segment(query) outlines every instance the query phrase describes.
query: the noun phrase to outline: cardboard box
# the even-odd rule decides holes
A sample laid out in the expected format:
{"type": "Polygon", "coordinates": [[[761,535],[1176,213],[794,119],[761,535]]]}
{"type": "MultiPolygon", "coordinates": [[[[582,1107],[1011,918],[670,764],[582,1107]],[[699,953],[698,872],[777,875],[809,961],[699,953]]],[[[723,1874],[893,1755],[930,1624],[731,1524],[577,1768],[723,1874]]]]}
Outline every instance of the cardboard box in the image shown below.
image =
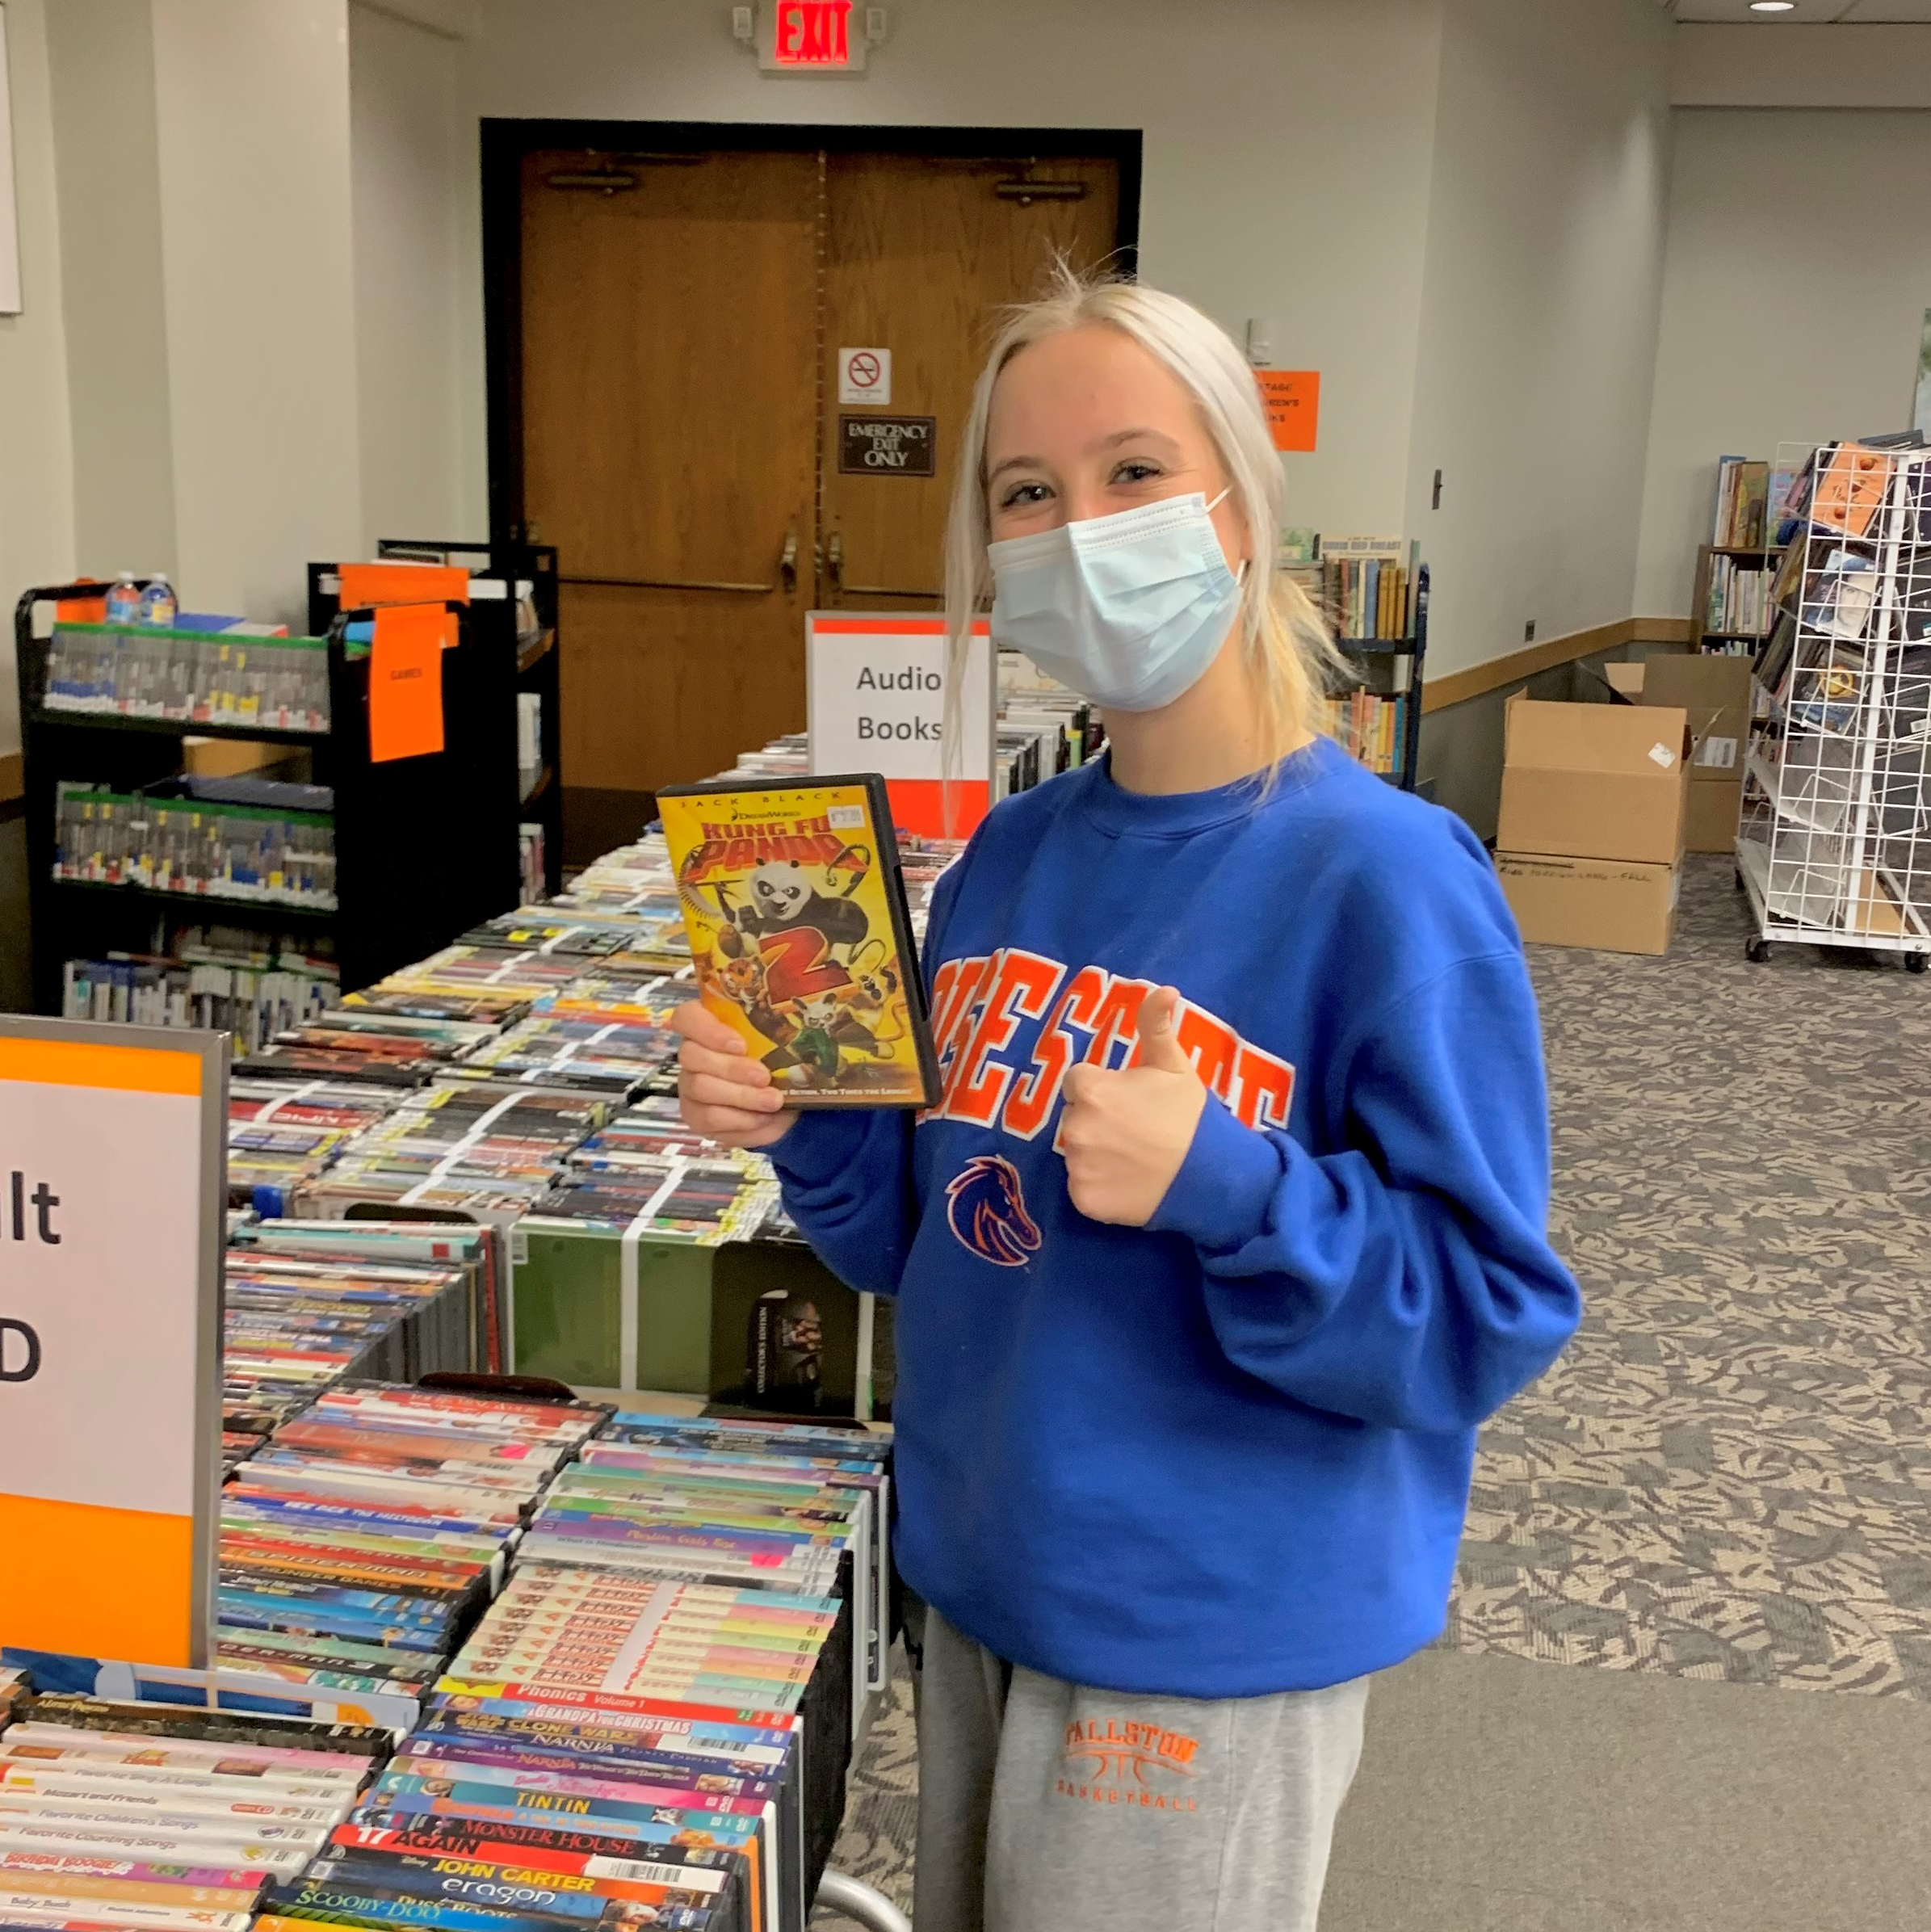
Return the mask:
{"type": "Polygon", "coordinates": [[[1673,864],[1499,851],[1494,855],[1497,873],[1526,942],[1655,955],[1666,953],[1672,938],[1681,872],[1673,864]]]}
{"type": "Polygon", "coordinates": [[[1690,763],[1690,790],[1686,810],[1685,848],[1690,851],[1726,853],[1732,850],[1740,821],[1744,760],[1747,757],[1751,705],[1752,662],[1747,657],[1711,653],[1657,654],[1641,663],[1607,666],[1605,671],[1614,689],[1640,704],[1681,708],[1688,716],[1694,748],[1690,763]]]}
{"type": "Polygon", "coordinates": [[[1497,850],[1510,853],[1614,859],[1672,867],[1683,850],[1690,740],[1687,717],[1682,709],[1622,704],[1548,703],[1517,696],[1508,704],[1497,850]]]}
{"type": "Polygon", "coordinates": [[[1685,850],[1702,853],[1729,853],[1733,850],[1740,827],[1744,787],[1740,779],[1698,783],[1693,766],[1693,780],[1689,788],[1685,824],[1685,850]]]}

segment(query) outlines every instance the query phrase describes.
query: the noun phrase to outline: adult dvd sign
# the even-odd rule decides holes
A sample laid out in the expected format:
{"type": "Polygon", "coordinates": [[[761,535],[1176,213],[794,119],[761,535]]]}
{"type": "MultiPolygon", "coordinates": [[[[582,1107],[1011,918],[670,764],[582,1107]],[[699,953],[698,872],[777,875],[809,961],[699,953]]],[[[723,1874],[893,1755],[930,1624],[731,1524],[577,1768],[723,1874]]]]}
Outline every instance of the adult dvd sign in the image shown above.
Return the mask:
{"type": "Polygon", "coordinates": [[[993,647],[985,621],[975,624],[958,708],[961,741],[951,767],[945,762],[943,735],[948,670],[945,620],[938,614],[880,615],[820,611],[807,615],[808,750],[812,774],[874,771],[884,777],[894,823],[901,830],[934,836],[967,837],[990,809],[995,742],[993,647]]]}
{"type": "Polygon", "coordinates": [[[227,1035],[0,1016],[0,1645],[167,1667],[205,1667],[216,1609],[215,1534],[220,1464],[220,1282],[225,1193],[227,1035]]]}

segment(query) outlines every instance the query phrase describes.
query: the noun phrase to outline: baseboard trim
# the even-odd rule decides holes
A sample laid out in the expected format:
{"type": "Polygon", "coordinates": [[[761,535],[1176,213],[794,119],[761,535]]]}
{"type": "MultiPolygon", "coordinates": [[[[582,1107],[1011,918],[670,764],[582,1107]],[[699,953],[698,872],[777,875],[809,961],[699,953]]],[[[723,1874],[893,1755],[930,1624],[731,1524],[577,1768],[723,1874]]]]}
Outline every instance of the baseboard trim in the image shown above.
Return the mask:
{"type": "Polygon", "coordinates": [[[1681,618],[1631,617],[1550,639],[1474,666],[1424,682],[1422,711],[1425,715],[1505,687],[1561,665],[1634,642],[1688,643],[1690,636],[1690,620],[1681,618]]]}
{"type": "Polygon", "coordinates": [[[10,804],[23,796],[23,755],[19,752],[0,754],[0,804],[10,804]]]}

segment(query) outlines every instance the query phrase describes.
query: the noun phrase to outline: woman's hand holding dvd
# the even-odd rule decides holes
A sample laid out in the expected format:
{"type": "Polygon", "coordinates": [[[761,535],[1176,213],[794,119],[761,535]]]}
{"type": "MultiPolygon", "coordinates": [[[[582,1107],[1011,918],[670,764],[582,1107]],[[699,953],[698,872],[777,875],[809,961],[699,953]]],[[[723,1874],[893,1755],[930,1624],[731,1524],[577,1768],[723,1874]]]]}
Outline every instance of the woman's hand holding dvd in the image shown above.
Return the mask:
{"type": "Polygon", "coordinates": [[[722,1145],[749,1149],[767,1149],[789,1131],[796,1115],[784,1110],[784,1099],[767,1067],[749,1056],[745,1041],[736,1031],[695,999],[677,1008],[672,1023],[679,1036],[679,1098],[681,1118],[692,1130],[722,1145]]]}
{"type": "Polygon", "coordinates": [[[1126,1226],[1143,1227],[1155,1213],[1185,1161],[1207,1099],[1207,1090],[1174,1034],[1178,996],[1173,988],[1161,988],[1146,996],[1137,1018],[1140,1056],[1134,1066],[1117,1069],[1080,1065],[1067,1073],[1064,1086],[1066,1111],[1060,1136],[1072,1203],[1080,1213],[1095,1220],[1126,1226]]]}

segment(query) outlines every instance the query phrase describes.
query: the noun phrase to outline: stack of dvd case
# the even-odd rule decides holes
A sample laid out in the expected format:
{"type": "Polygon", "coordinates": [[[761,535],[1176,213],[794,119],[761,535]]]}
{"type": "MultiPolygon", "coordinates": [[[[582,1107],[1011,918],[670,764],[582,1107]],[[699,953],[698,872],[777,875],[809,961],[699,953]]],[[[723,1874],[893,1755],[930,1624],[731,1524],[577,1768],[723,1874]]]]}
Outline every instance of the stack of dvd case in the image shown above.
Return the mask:
{"type": "Polygon", "coordinates": [[[271,1045],[251,1058],[250,1070],[369,1081],[392,1086],[419,1086],[458,1064],[464,1055],[494,1040],[502,1029],[496,1023],[466,1018],[419,1016],[347,1004],[325,1010],[303,1025],[278,1032],[271,1045]]]}
{"type": "Polygon", "coordinates": [[[565,1093],[497,1081],[447,1081],[409,1096],[393,1112],[343,1148],[330,1171],[304,1192],[309,1211],[326,1213],[366,1201],[442,1208],[506,1224],[526,1211],[560,1179],[567,1157],[586,1134],[603,1125],[615,1109],[611,1098],[593,1094],[565,1093]]]}
{"type": "Polygon", "coordinates": [[[246,1932],[266,1886],[297,1875],[349,1812],[392,1741],[388,1732],[356,1725],[326,1726],[174,1705],[116,1703],[74,1695],[15,1699],[15,1719],[0,1731],[0,1924],[38,1928],[103,1927],[122,1932],[246,1932]]]}
{"type": "Polygon", "coordinates": [[[405,1380],[438,1369],[468,1367],[475,1359],[477,1324],[472,1271],[460,1265],[339,1259],[275,1253],[250,1242],[246,1228],[226,1256],[223,1374],[225,1432],[233,1438],[262,1434],[304,1408],[328,1387],[352,1375],[405,1380]]]}
{"type": "Polygon", "coordinates": [[[598,1408],[359,1382],[334,1386],[241,1466],[224,1492],[220,1548],[220,1660],[231,1668],[332,1689],[420,1694],[503,1581],[509,1547],[550,1476],[606,1417],[598,1408]]]}
{"type": "Polygon", "coordinates": [[[651,1018],[598,1006],[567,1010],[546,1001],[543,1007],[492,1040],[474,1048],[455,1072],[460,1077],[513,1080],[521,1084],[595,1092],[626,1098],[672,1065],[677,1052],[677,1035],[651,1018]]]}
{"type": "Polygon", "coordinates": [[[231,1075],[229,1093],[228,1176],[230,1205],[248,1205],[279,1216],[290,1192],[322,1173],[338,1146],[386,1115],[397,1102],[395,1091],[363,1082],[263,1074],[246,1066],[231,1075]]]}
{"type": "Polygon", "coordinates": [[[889,1436],[878,1432],[621,1411],[552,1485],[524,1541],[528,1560],[602,1565],[642,1574],[687,1576],[719,1584],[833,1595],[850,1599],[851,1685],[854,1726],[870,1690],[885,1687],[889,1605],[889,1436]]]}

